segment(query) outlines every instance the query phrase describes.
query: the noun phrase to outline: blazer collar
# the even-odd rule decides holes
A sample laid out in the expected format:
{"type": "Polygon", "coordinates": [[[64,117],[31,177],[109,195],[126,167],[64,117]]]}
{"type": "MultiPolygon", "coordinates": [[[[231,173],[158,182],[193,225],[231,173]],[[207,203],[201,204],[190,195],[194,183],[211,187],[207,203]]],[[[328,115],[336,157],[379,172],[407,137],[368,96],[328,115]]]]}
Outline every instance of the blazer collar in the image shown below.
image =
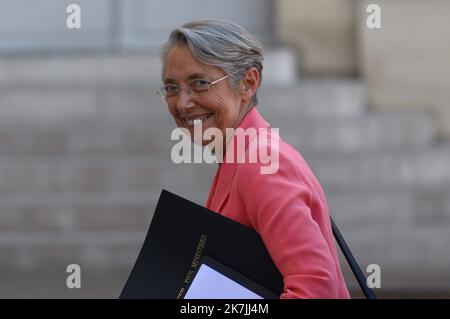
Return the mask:
{"type": "MultiPolygon", "coordinates": [[[[216,173],[206,206],[211,209],[216,211],[220,211],[225,201],[228,197],[230,189],[229,185],[234,177],[238,163],[234,160],[230,162],[226,162],[226,158],[218,169],[216,173]]],[[[241,122],[238,127],[244,130],[251,128],[255,128],[254,133],[249,135],[250,138],[245,140],[245,148],[247,149],[249,142],[254,136],[258,134],[259,129],[268,128],[270,125],[260,114],[254,106],[246,115],[241,122]]],[[[230,143],[227,147],[227,153],[234,144],[236,154],[237,143],[230,143]]],[[[236,136],[233,134],[233,140],[235,141],[236,136]]]]}

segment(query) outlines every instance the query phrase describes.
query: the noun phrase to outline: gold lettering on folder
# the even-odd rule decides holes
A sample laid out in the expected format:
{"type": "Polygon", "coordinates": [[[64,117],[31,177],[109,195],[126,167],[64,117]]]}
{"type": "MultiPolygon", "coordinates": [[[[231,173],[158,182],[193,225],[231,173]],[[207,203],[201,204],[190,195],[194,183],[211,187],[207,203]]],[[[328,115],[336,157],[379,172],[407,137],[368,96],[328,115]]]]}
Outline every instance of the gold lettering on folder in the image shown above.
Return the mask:
{"type": "Polygon", "coordinates": [[[203,233],[201,237],[200,238],[191,264],[184,281],[185,287],[181,288],[178,294],[177,299],[181,299],[184,296],[186,288],[190,283],[195,275],[196,271],[198,267],[205,248],[207,242],[208,236],[204,234],[203,233]]]}

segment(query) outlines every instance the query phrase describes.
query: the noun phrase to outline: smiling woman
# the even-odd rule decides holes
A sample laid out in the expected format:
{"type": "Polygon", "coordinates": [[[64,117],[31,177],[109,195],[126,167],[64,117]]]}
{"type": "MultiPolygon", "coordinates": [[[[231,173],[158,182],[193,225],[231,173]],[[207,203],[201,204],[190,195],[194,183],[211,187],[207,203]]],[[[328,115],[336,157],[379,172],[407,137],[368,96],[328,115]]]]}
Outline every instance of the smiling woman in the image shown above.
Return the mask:
{"type": "Polygon", "coordinates": [[[199,118],[203,119],[203,130],[213,127],[219,128],[225,137],[225,128],[231,128],[236,127],[250,109],[258,103],[256,93],[261,82],[262,62],[262,49],[260,43],[252,36],[240,27],[231,23],[215,23],[211,21],[186,23],[182,28],[173,31],[163,48],[161,53],[163,65],[162,72],[162,78],[165,85],[162,89],[162,95],[166,97],[169,110],[174,117],[179,127],[187,127],[193,134],[193,120],[199,118]],[[213,42],[206,42],[205,38],[217,40],[213,42]],[[228,38],[226,42],[221,41],[224,37],[228,38]]]}
{"type": "Polygon", "coordinates": [[[258,232],[284,279],[284,291],[279,298],[348,298],[349,296],[342,274],[333,239],[327,203],[321,187],[310,168],[299,153],[279,137],[277,130],[273,130],[256,109],[258,103],[257,92],[261,83],[263,66],[262,48],[258,41],[243,28],[231,22],[206,20],[188,23],[173,31],[161,51],[163,87],[157,92],[167,103],[168,108],[178,127],[189,131],[192,141],[199,126],[202,131],[200,144],[207,145],[211,141],[203,139],[205,130],[219,130],[223,139],[223,159],[219,164],[206,204],[207,208],[252,228],[258,232]],[[235,147],[239,148],[239,143],[243,143],[245,156],[249,157],[266,147],[268,154],[277,153],[279,167],[270,174],[263,174],[265,161],[235,161],[229,154],[235,152],[235,147]],[[228,138],[226,132],[230,129],[242,130],[250,133],[240,140],[237,133],[228,138]]]}

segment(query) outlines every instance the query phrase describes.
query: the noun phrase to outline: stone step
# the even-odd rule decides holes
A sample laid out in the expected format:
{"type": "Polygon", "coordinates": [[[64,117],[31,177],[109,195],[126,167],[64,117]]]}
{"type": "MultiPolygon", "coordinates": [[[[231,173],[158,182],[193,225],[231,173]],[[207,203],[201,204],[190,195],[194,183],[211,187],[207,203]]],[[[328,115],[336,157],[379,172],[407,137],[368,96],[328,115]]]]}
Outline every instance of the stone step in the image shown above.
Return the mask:
{"type": "Polygon", "coordinates": [[[0,158],[0,192],[13,194],[17,192],[20,194],[29,192],[38,193],[62,193],[68,191],[72,192],[141,191],[152,189],[171,188],[190,188],[194,185],[208,190],[216,168],[216,164],[173,164],[170,159],[152,156],[127,156],[77,157],[45,157],[26,157],[0,158]]]}
{"type": "MultiPolygon", "coordinates": [[[[381,268],[381,280],[382,288],[390,290],[407,287],[411,288],[438,283],[441,288],[450,288],[450,281],[441,279],[450,277],[448,262],[450,235],[447,227],[420,228],[398,227],[394,228],[372,227],[361,228],[356,231],[347,231],[344,226],[340,228],[350,248],[364,272],[369,264],[378,264],[381,268]],[[411,280],[412,276],[418,280],[411,280]]],[[[83,268],[94,270],[108,269],[110,271],[127,268],[131,270],[133,264],[136,259],[145,236],[145,232],[138,233],[120,232],[86,232],[74,234],[62,234],[35,232],[25,233],[1,233],[0,240],[1,271],[7,271],[13,269],[25,272],[33,272],[52,269],[64,269],[68,264],[77,263],[83,268]]],[[[348,273],[348,266],[342,261],[344,272],[348,273]]]]}
{"type": "Polygon", "coordinates": [[[9,123],[26,124],[30,125],[43,124],[47,125],[51,124],[70,123],[74,121],[91,121],[109,119],[144,119],[151,120],[153,116],[163,116],[170,117],[167,106],[156,93],[161,84],[154,82],[123,85],[113,85],[101,84],[90,86],[71,86],[63,84],[15,87],[9,88],[0,86],[0,123],[4,124],[9,123]]]}
{"type": "MultiPolygon", "coordinates": [[[[156,188],[148,191],[91,193],[87,192],[68,192],[57,194],[36,194],[30,193],[9,195],[0,197],[0,232],[7,231],[21,232],[36,231],[58,232],[62,234],[67,232],[100,231],[145,231],[149,225],[157,204],[161,189],[156,188]]],[[[196,191],[176,190],[168,189],[202,206],[206,200],[207,190],[200,188],[196,191]]]]}
{"type": "MultiPolygon", "coordinates": [[[[259,102],[258,107],[263,112],[271,112],[275,114],[285,114],[289,116],[293,114],[299,114],[303,117],[322,118],[346,118],[361,115],[366,113],[365,91],[363,83],[359,80],[337,79],[304,79],[296,83],[285,85],[279,85],[263,82],[257,94],[259,102]]],[[[165,105],[155,94],[156,90],[160,87],[161,83],[149,83],[145,85],[116,87],[102,87],[100,93],[103,97],[100,101],[103,110],[111,115],[117,114],[122,116],[126,113],[139,112],[143,110],[166,111],[165,105]]]]}
{"type": "MultiPolygon", "coordinates": [[[[62,84],[70,86],[79,85],[89,87],[99,85],[127,85],[161,82],[161,62],[158,54],[145,53],[105,54],[43,55],[39,56],[10,56],[0,57],[0,86],[12,88],[11,87],[35,85],[58,86],[62,84]]],[[[290,84],[297,82],[297,70],[295,53],[288,48],[278,47],[270,47],[265,51],[264,78],[267,83],[290,84]]]]}
{"type": "Polygon", "coordinates": [[[398,186],[405,187],[412,185],[424,187],[443,186],[449,184],[450,178],[449,160],[450,156],[450,148],[448,144],[431,146],[427,148],[404,151],[396,151],[373,153],[358,152],[352,153],[341,152],[321,153],[302,153],[322,184],[330,188],[345,187],[357,187],[365,185],[371,185],[375,187],[391,187],[398,186]]]}
{"type": "MultiPolygon", "coordinates": [[[[217,164],[173,164],[168,153],[163,156],[154,155],[130,156],[36,156],[32,157],[26,156],[0,157],[0,191],[5,193],[24,192],[48,192],[79,191],[94,192],[98,191],[141,190],[164,187],[190,188],[194,185],[208,188],[217,164]]],[[[441,147],[424,150],[417,150],[397,152],[362,153],[331,152],[327,154],[303,154],[309,164],[322,184],[327,187],[367,186],[378,187],[389,187],[414,185],[423,186],[450,185],[450,171],[448,167],[450,147],[441,147]]]]}
{"type": "Polygon", "coordinates": [[[62,83],[69,86],[77,85],[92,86],[100,84],[114,84],[127,85],[135,83],[144,83],[160,81],[161,64],[158,56],[146,54],[109,55],[99,54],[85,54],[83,55],[53,55],[6,57],[0,58],[0,86],[7,87],[16,87],[22,85],[54,85],[58,86],[62,83]]]}
{"type": "Polygon", "coordinates": [[[282,114],[314,117],[337,118],[344,118],[356,116],[366,112],[366,93],[363,82],[359,80],[340,78],[338,79],[302,79],[299,83],[294,86],[266,86],[262,85],[258,93],[259,104],[258,107],[265,111],[271,111],[275,114],[282,114]]]}
{"type": "MultiPolygon", "coordinates": [[[[132,119],[107,118],[97,119],[74,120],[67,123],[38,124],[24,123],[5,123],[0,126],[0,155],[103,155],[146,154],[158,152],[167,153],[179,140],[171,141],[170,136],[176,124],[167,112],[154,115],[148,115],[132,119]]],[[[424,147],[432,141],[434,130],[430,119],[423,113],[376,113],[365,116],[343,119],[316,119],[312,121],[297,115],[290,116],[272,113],[265,117],[274,127],[279,128],[281,136],[289,143],[303,152],[328,151],[360,151],[364,150],[378,152],[387,149],[396,149],[424,147]]]]}
{"type": "Polygon", "coordinates": [[[156,116],[152,118],[122,121],[118,120],[85,120],[45,125],[27,124],[6,124],[0,126],[0,155],[10,156],[14,155],[47,156],[65,155],[70,156],[86,155],[90,156],[99,155],[140,155],[161,153],[170,155],[170,149],[178,140],[171,142],[171,133],[175,122],[167,116],[156,116]]]}
{"type": "Polygon", "coordinates": [[[381,189],[373,190],[361,188],[352,188],[350,189],[340,190],[340,189],[325,191],[330,214],[335,221],[338,227],[344,226],[347,231],[364,228],[370,225],[370,227],[383,227],[402,226],[406,224],[414,225],[421,213],[420,208],[415,206],[419,199],[420,191],[410,188],[402,188],[387,190],[381,189]]]}
{"type": "Polygon", "coordinates": [[[372,151],[376,152],[389,149],[418,148],[428,146],[433,139],[434,131],[432,120],[427,114],[411,112],[396,113],[392,112],[370,113],[359,117],[340,119],[320,119],[310,120],[302,118],[301,112],[292,114],[288,116],[273,111],[266,117],[273,127],[279,127],[281,136],[289,143],[298,149],[304,151],[339,151],[343,152],[352,151],[372,151]]]}
{"type": "MultiPolygon", "coordinates": [[[[129,230],[134,231],[146,231],[155,210],[160,190],[156,188],[148,191],[91,193],[81,192],[68,192],[57,194],[37,194],[29,193],[17,195],[3,196],[0,200],[0,231],[31,231],[35,230],[61,232],[129,230]]],[[[438,225],[450,224],[450,187],[444,188],[431,187],[427,188],[413,187],[409,187],[389,189],[353,188],[330,190],[325,189],[328,205],[332,216],[338,225],[343,225],[347,231],[351,231],[368,226],[375,227],[403,227],[407,225],[411,227],[422,226],[427,227],[438,225]]],[[[193,191],[169,189],[201,205],[205,202],[208,190],[203,187],[193,191]]]]}
{"type": "Polygon", "coordinates": [[[0,298],[5,299],[96,299],[100,298],[105,299],[118,299],[130,273],[131,269],[127,267],[116,269],[109,271],[106,269],[92,269],[86,265],[81,268],[81,289],[69,289],[66,284],[66,280],[70,274],[66,272],[67,265],[59,265],[53,268],[40,269],[38,273],[35,271],[26,271],[15,269],[10,269],[3,272],[0,276],[0,298]]]}
{"type": "Polygon", "coordinates": [[[450,233],[447,225],[428,227],[400,227],[384,229],[367,225],[367,227],[352,231],[347,231],[344,225],[340,228],[352,252],[363,270],[370,264],[378,264],[381,268],[381,288],[389,290],[402,289],[412,289],[418,287],[450,288],[450,271],[448,265],[448,257],[450,253],[450,233]]]}
{"type": "MultiPolygon", "coordinates": [[[[33,85],[0,86],[0,123],[18,122],[31,123],[41,122],[46,124],[56,122],[66,122],[74,119],[105,118],[149,117],[164,114],[168,115],[167,106],[155,93],[161,85],[158,81],[126,82],[122,84],[97,83],[90,85],[84,82],[74,85],[59,83],[49,85],[44,82],[33,85]]],[[[278,86],[271,84],[263,84],[259,93],[260,107],[263,112],[273,112],[286,115],[299,114],[303,117],[324,118],[345,118],[365,114],[365,98],[362,82],[354,80],[336,79],[338,80],[302,80],[298,84],[278,86]]]]}
{"type": "Polygon", "coordinates": [[[46,269],[65,269],[67,265],[74,263],[94,269],[110,269],[128,267],[131,271],[145,237],[146,232],[102,232],[96,231],[90,232],[64,233],[52,232],[54,233],[34,231],[25,233],[13,232],[3,232],[0,236],[0,257],[2,261],[0,265],[1,270],[17,269],[23,271],[36,271],[46,269]]]}
{"type": "Polygon", "coordinates": [[[3,232],[12,232],[41,231],[54,232],[62,234],[69,232],[98,231],[144,231],[148,228],[156,206],[156,201],[147,201],[144,203],[127,203],[119,202],[114,204],[110,203],[103,203],[98,198],[95,202],[91,203],[80,201],[73,203],[47,203],[31,202],[26,205],[12,205],[9,203],[0,206],[1,214],[0,220],[1,222],[0,230],[3,232]]]}
{"type": "Polygon", "coordinates": [[[450,199],[448,195],[450,192],[450,186],[444,187],[427,187],[407,186],[409,187],[369,189],[371,188],[357,188],[337,189],[333,191],[325,191],[330,212],[338,227],[343,228],[346,232],[354,232],[364,229],[368,227],[386,230],[391,229],[403,228],[414,229],[419,227],[428,228],[439,226],[445,226],[450,227],[450,199]]]}

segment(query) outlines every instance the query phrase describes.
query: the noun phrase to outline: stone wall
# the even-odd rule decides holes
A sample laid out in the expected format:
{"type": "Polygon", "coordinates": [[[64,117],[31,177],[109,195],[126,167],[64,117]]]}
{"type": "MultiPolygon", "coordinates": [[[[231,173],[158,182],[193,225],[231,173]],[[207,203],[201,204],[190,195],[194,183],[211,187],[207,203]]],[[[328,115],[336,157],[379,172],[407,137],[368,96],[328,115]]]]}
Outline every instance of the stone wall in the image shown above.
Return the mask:
{"type": "Polygon", "coordinates": [[[437,129],[435,134],[439,138],[450,138],[450,83],[447,78],[450,71],[450,30],[450,21],[447,15],[450,9],[450,2],[443,0],[422,1],[418,0],[380,0],[376,1],[330,0],[282,0],[276,2],[277,6],[276,33],[281,41],[291,46],[298,54],[300,70],[305,75],[361,75],[367,84],[368,106],[375,109],[392,110],[410,109],[430,111],[437,129]],[[382,29],[370,29],[366,26],[367,6],[372,3],[380,5],[382,29]]]}
{"type": "Polygon", "coordinates": [[[355,74],[358,70],[358,62],[355,25],[356,19],[355,0],[318,0],[314,1],[304,0],[281,0],[276,2],[276,11],[275,28],[279,41],[290,46],[297,52],[301,73],[305,75],[348,75],[355,74]]]}
{"type": "MultiPolygon", "coordinates": [[[[376,109],[413,109],[430,110],[433,115],[438,129],[437,133],[438,137],[450,138],[450,82],[447,77],[450,72],[450,21],[447,14],[450,10],[450,2],[445,0],[420,1],[394,0],[379,0],[382,13],[382,28],[372,30],[362,27],[358,28],[359,55],[361,59],[360,67],[368,87],[368,104],[376,109]]],[[[363,1],[358,10],[359,26],[365,19],[365,5],[372,1],[363,1]]]]}

